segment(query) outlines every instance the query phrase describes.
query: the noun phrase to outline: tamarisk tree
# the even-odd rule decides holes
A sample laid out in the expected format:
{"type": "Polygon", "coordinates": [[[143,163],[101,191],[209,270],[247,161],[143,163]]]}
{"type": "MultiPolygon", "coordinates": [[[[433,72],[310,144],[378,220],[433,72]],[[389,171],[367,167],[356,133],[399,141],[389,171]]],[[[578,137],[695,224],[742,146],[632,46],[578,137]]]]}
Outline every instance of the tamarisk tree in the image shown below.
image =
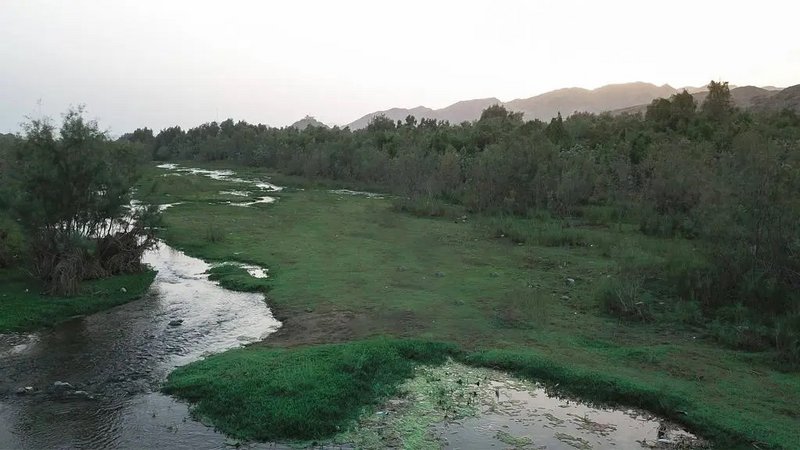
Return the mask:
{"type": "Polygon", "coordinates": [[[32,120],[25,124],[23,136],[15,147],[9,162],[6,202],[12,215],[19,222],[27,236],[33,273],[45,282],[50,293],[71,294],[79,290],[79,281],[141,270],[141,257],[143,252],[154,245],[155,239],[149,225],[158,213],[152,208],[131,208],[131,192],[138,175],[141,159],[141,148],[133,144],[112,141],[96,122],[84,120],[82,108],[66,112],[59,131],[47,120],[32,120]]]}

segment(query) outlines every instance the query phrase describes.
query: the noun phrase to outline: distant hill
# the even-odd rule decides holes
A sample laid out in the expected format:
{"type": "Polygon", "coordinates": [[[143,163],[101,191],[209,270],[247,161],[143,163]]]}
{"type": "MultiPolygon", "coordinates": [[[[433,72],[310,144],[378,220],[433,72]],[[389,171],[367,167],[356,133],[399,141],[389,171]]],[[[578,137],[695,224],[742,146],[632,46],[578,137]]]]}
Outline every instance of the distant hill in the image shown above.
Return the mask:
{"type": "Polygon", "coordinates": [[[481,112],[490,106],[502,103],[498,98],[485,98],[483,99],[478,99],[461,101],[437,111],[437,119],[442,120],[446,120],[452,123],[460,123],[466,121],[470,121],[477,120],[480,116],[481,112]]]}
{"type": "Polygon", "coordinates": [[[441,109],[435,110],[422,106],[410,109],[396,108],[370,113],[349,124],[350,129],[358,129],[366,127],[375,116],[382,114],[393,120],[404,120],[407,115],[414,115],[418,120],[424,117],[456,123],[477,120],[484,109],[495,104],[500,104],[513,111],[523,113],[526,120],[537,119],[548,121],[560,112],[565,116],[578,112],[603,112],[648,103],[657,97],[667,97],[680,91],[668,85],[661,86],[640,82],[608,85],[592,90],[580,88],[569,88],[552,91],[529,98],[518,99],[503,103],[498,98],[487,98],[462,101],[441,109]]]}
{"type": "MultiPolygon", "coordinates": [[[[735,106],[745,109],[755,108],[764,109],[780,109],[794,105],[794,109],[798,110],[798,101],[792,102],[792,93],[783,94],[783,92],[799,86],[796,86],[782,90],[771,87],[764,88],[752,86],[743,86],[741,87],[735,87],[730,90],[732,100],[735,106]]],[[[646,112],[647,107],[650,102],[637,105],[610,111],[613,115],[627,113],[634,114],[646,112]]],[[[699,107],[705,99],[708,93],[706,89],[692,94],[699,107]]]]}
{"type": "Polygon", "coordinates": [[[329,128],[328,126],[312,117],[307,115],[302,119],[297,121],[290,126],[297,129],[302,131],[309,126],[321,127],[324,128],[329,128]]]}
{"type": "MultiPolygon", "coordinates": [[[[410,114],[418,119],[428,118],[458,123],[477,120],[483,110],[492,105],[499,104],[514,112],[522,112],[527,120],[537,119],[548,121],[560,112],[565,117],[576,112],[587,112],[594,113],[609,112],[613,114],[630,113],[644,113],[648,105],[656,98],[667,98],[685,89],[694,96],[699,106],[707,94],[706,87],[688,87],[674,88],[669,85],[658,86],[650,83],[640,82],[607,85],[596,89],[568,88],[555,90],[529,98],[517,99],[504,103],[496,98],[489,98],[461,101],[447,107],[436,110],[422,106],[410,109],[396,108],[370,113],[349,124],[350,128],[354,130],[366,127],[373,118],[381,114],[394,121],[403,120],[410,114]]],[[[800,89],[796,86],[782,90],[771,86],[764,87],[746,86],[737,87],[731,86],[731,92],[734,103],[739,107],[746,108],[779,109],[783,107],[798,108],[800,89]]]]}
{"type": "Polygon", "coordinates": [[[373,118],[380,115],[384,115],[393,121],[404,120],[407,116],[412,115],[418,120],[423,118],[441,120],[445,120],[453,123],[457,123],[475,120],[480,117],[480,113],[489,106],[503,103],[495,98],[487,98],[462,101],[453,104],[444,108],[436,110],[422,106],[409,109],[403,108],[394,108],[387,110],[374,112],[366,115],[347,125],[353,130],[358,129],[365,128],[373,118]]]}
{"type": "Polygon", "coordinates": [[[789,109],[794,111],[800,113],[800,84],[791,86],[777,92],[773,92],[772,95],[757,98],[753,100],[753,108],[755,109],[773,111],[779,111],[785,109],[789,109]]]}
{"type": "Polygon", "coordinates": [[[523,112],[525,119],[538,119],[548,121],[560,112],[564,116],[577,112],[586,112],[597,113],[651,102],[654,98],[667,97],[679,91],[669,85],[659,86],[648,83],[637,82],[631,83],[608,85],[592,90],[577,88],[567,88],[549,92],[526,99],[519,99],[508,102],[504,105],[510,110],[523,112]]]}

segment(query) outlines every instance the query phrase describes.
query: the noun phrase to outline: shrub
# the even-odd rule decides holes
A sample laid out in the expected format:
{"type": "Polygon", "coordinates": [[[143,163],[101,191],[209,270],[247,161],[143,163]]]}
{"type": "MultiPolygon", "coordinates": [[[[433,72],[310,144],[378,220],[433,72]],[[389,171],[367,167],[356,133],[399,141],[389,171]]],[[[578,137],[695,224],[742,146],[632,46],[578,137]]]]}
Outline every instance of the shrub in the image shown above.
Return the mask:
{"type": "Polygon", "coordinates": [[[800,313],[796,312],[792,314],[778,319],[775,326],[775,346],[781,359],[794,367],[800,366],[800,313]]]}
{"type": "Polygon", "coordinates": [[[625,279],[613,278],[605,280],[598,289],[596,296],[598,300],[606,312],[623,319],[642,322],[648,322],[653,320],[652,301],[652,297],[647,293],[643,287],[643,280],[636,277],[631,277],[625,279]]]}

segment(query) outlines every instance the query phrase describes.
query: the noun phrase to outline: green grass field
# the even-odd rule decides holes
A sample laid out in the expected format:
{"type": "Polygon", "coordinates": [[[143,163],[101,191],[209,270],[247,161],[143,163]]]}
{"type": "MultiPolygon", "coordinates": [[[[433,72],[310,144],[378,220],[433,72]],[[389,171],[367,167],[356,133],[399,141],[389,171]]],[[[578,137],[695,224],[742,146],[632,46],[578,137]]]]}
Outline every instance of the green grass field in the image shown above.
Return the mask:
{"type": "Polygon", "coordinates": [[[92,314],[142,297],[154,279],[155,272],[147,271],[136,274],[121,275],[105,279],[84,282],[80,294],[70,297],[59,297],[41,294],[42,287],[40,282],[33,278],[22,269],[0,269],[0,285],[2,289],[0,296],[0,332],[15,332],[28,331],[44,327],[52,326],[76,316],[92,314]]]}
{"type": "MultiPolygon", "coordinates": [[[[282,330],[264,343],[210,358],[174,372],[168,385],[171,392],[200,403],[199,409],[226,432],[245,437],[299,439],[324,437],[331,427],[309,431],[289,426],[294,409],[274,410],[276,391],[291,396],[295,369],[286,367],[299,358],[312,366],[318,361],[303,353],[317,351],[309,344],[346,342],[338,351],[373,354],[361,347],[363,339],[381,336],[453,343],[462,351],[461,358],[468,363],[502,368],[513,373],[550,382],[585,399],[644,407],[671,417],[723,445],[795,448],[800,440],[800,377],[795,373],[783,373],[770,368],[766,354],[728,350],[705,337],[704,328],[659,320],[646,324],[626,323],[605,314],[596,294],[610,276],[625,276],[624,267],[653,264],[693,250],[688,241],[647,238],[625,224],[607,227],[588,224],[555,225],[545,219],[429,219],[395,211],[391,200],[334,194],[318,189],[286,190],[275,204],[240,209],[219,202],[230,199],[218,193],[233,185],[197,176],[161,176],[155,168],[139,190],[144,199],[159,202],[188,202],[165,211],[163,237],[173,246],[210,261],[240,261],[270,268],[268,303],[285,323],[282,330]],[[210,406],[224,388],[210,380],[224,375],[227,389],[240,389],[258,394],[240,399],[236,406],[259,412],[262,422],[243,424],[222,405],[210,406]],[[279,388],[269,383],[275,377],[284,377],[279,388]]],[[[331,365],[322,357],[319,370],[309,366],[304,379],[323,384],[338,376],[359,377],[357,368],[331,365]]],[[[308,391],[301,397],[328,411],[345,395],[353,394],[346,383],[324,391],[308,391]]],[[[356,405],[367,406],[391,390],[380,388],[357,398],[356,405]]],[[[221,283],[232,287],[243,284],[242,274],[232,271],[230,280],[224,272],[216,274],[221,283]]],[[[351,412],[336,416],[349,421],[351,412]]]]}

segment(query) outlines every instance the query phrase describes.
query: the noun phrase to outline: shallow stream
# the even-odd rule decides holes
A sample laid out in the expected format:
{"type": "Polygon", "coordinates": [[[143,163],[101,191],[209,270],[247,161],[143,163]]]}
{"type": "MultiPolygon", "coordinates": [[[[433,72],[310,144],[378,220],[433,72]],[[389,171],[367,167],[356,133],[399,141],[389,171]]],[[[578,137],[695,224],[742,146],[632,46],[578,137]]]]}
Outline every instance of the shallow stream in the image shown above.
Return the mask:
{"type": "Polygon", "coordinates": [[[146,254],[145,261],[159,272],[146,298],[104,312],[66,322],[52,329],[37,333],[0,335],[0,448],[221,448],[227,439],[210,428],[189,418],[188,405],[158,393],[159,386],[174,367],[199,359],[206,354],[219,352],[262,339],[280,327],[265,303],[263,295],[229,291],[208,280],[206,273],[210,265],[161,243],[159,248],[146,254]],[[33,388],[32,392],[17,394],[17,389],[33,388]]]}

